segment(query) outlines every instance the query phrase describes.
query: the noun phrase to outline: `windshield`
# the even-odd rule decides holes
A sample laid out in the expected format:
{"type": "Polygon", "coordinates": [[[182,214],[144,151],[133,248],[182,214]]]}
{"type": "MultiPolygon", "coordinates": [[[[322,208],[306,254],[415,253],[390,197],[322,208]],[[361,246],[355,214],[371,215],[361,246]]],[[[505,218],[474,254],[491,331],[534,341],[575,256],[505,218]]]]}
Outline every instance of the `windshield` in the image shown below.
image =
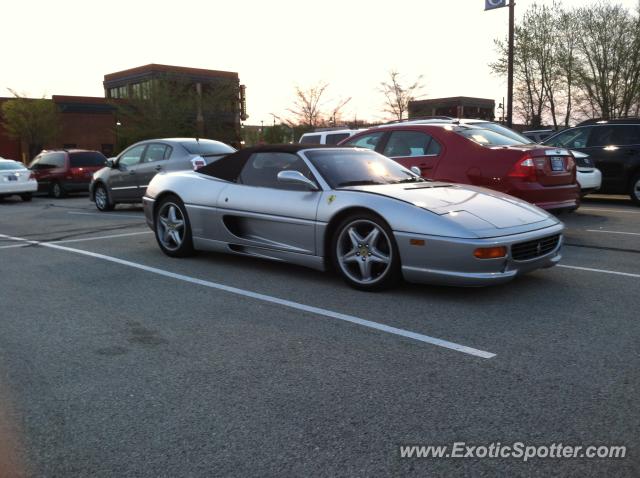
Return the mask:
{"type": "Polygon", "coordinates": [[[482,128],[487,129],[500,134],[523,144],[531,144],[534,142],[530,139],[521,134],[507,127],[500,124],[489,122],[484,122],[480,124],[482,128]]]}
{"type": "Polygon", "coordinates": [[[194,154],[204,156],[222,155],[235,152],[236,150],[230,146],[220,142],[208,140],[201,140],[197,141],[195,139],[191,141],[184,141],[180,143],[190,154],[194,154]]]}
{"type": "Polygon", "coordinates": [[[14,161],[1,161],[0,164],[0,170],[5,170],[3,171],[12,170],[21,170],[26,169],[25,166],[18,162],[14,161]]]}
{"type": "Polygon", "coordinates": [[[475,128],[463,129],[461,128],[453,130],[457,133],[483,146],[501,146],[522,145],[522,142],[485,128],[475,128]]]}
{"type": "Polygon", "coordinates": [[[327,182],[333,189],[343,187],[362,185],[391,184],[402,182],[409,182],[422,181],[421,178],[394,161],[372,151],[360,150],[314,150],[304,153],[327,182]]]}

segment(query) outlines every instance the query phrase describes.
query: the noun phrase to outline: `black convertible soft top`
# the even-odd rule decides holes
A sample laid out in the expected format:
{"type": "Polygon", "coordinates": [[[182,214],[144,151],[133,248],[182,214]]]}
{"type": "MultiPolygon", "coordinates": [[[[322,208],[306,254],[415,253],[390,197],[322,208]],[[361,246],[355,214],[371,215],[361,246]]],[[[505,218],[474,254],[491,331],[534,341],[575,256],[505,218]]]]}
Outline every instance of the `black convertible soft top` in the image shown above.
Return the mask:
{"type": "Polygon", "coordinates": [[[342,149],[345,147],[337,147],[333,145],[299,144],[276,144],[272,145],[263,145],[246,148],[230,154],[220,159],[197,170],[197,172],[218,178],[228,181],[235,181],[244,166],[252,154],[260,152],[275,152],[295,154],[302,150],[325,148],[342,149]]]}

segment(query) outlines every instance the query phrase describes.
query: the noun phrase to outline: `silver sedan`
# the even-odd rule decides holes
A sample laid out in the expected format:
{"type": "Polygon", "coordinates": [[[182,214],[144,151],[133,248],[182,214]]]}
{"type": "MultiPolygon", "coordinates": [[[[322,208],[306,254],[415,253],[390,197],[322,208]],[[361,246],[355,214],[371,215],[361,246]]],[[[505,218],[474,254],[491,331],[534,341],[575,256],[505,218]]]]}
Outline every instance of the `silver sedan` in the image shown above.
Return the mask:
{"type": "Polygon", "coordinates": [[[249,148],[227,156],[196,171],[159,174],[151,182],[143,199],[146,220],[155,233],[159,248],[169,256],[180,257],[190,255],[197,249],[223,252],[298,264],[320,270],[335,268],[349,285],[362,290],[375,290],[392,286],[401,278],[413,282],[474,286],[503,283],[523,273],[555,265],[560,259],[563,225],[545,211],[513,197],[479,187],[427,181],[397,163],[369,150],[337,147],[326,148],[306,145],[284,145],[249,148]]]}

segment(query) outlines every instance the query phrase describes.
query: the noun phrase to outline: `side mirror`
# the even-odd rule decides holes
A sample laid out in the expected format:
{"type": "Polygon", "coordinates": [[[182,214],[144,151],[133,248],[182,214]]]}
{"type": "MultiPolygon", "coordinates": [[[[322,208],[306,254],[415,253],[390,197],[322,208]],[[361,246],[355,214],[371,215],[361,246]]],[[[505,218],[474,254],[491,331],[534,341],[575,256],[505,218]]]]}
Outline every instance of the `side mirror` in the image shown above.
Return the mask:
{"type": "Polygon", "coordinates": [[[280,171],[277,175],[277,180],[282,183],[304,185],[308,189],[312,191],[317,191],[318,189],[317,185],[312,181],[306,177],[300,172],[291,170],[286,170],[284,171],[280,171]]]}
{"type": "Polygon", "coordinates": [[[113,169],[116,167],[116,162],[114,158],[110,158],[106,160],[106,167],[113,169]]]}
{"type": "Polygon", "coordinates": [[[421,177],[422,173],[420,168],[416,166],[412,166],[410,169],[410,171],[417,175],[421,177]]]}

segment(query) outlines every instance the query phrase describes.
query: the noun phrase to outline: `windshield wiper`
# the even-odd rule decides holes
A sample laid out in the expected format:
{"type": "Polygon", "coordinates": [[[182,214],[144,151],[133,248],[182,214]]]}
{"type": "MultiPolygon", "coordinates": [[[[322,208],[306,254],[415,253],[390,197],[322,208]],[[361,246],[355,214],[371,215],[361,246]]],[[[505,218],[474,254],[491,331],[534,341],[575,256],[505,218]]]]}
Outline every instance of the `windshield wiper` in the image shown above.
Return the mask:
{"type": "Polygon", "coordinates": [[[411,177],[396,181],[395,184],[405,183],[418,182],[426,182],[426,180],[420,177],[416,176],[415,177],[411,177]]]}
{"type": "Polygon", "coordinates": [[[378,185],[385,184],[385,183],[377,181],[371,180],[356,180],[352,181],[348,181],[344,182],[338,184],[337,187],[353,186],[366,185],[378,185]]]}

